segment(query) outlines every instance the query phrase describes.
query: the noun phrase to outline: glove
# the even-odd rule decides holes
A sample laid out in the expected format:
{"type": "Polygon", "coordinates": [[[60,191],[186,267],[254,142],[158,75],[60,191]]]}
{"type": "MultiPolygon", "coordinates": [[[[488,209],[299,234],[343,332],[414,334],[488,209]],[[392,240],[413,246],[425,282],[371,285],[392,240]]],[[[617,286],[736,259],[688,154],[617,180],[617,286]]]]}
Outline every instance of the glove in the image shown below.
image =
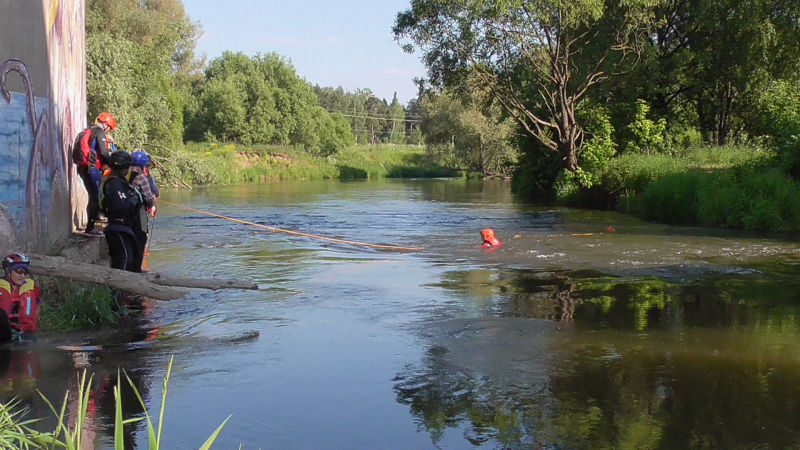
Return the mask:
{"type": "Polygon", "coordinates": [[[152,217],[155,217],[157,212],[155,206],[153,206],[147,209],[147,213],[152,217]]]}

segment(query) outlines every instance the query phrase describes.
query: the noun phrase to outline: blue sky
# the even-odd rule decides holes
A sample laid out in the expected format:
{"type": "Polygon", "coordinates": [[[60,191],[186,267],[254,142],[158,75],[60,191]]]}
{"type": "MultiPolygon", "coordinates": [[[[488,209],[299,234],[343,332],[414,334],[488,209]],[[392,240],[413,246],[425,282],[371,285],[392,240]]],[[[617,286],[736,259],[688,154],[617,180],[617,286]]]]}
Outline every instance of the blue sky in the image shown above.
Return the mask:
{"type": "Polygon", "coordinates": [[[391,31],[396,13],[409,8],[409,0],[283,0],[183,0],[187,15],[202,24],[203,34],[197,44],[197,53],[206,55],[209,60],[220,56],[224,50],[240,51],[248,55],[275,52],[290,60],[300,76],[313,84],[335,87],[340,86],[351,92],[358,88],[370,88],[377,97],[391,101],[394,91],[404,105],[417,94],[412,78],[425,76],[424,66],[419,59],[419,54],[406,54],[394,40],[391,31]]]}

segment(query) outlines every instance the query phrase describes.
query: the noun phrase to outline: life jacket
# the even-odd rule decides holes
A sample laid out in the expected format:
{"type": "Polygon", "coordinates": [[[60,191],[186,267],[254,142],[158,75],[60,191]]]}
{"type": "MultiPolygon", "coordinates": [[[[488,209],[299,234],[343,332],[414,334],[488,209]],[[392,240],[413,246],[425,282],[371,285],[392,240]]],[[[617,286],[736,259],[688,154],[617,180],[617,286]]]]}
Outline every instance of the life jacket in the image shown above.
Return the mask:
{"type": "MultiPolygon", "coordinates": [[[[100,168],[102,163],[97,156],[98,139],[93,139],[93,129],[102,127],[96,125],[85,129],[78,133],[74,141],[72,154],[73,162],[79,166],[92,166],[100,168]]],[[[107,145],[104,140],[103,145],[107,145]]]]}
{"type": "Polygon", "coordinates": [[[126,180],[118,176],[113,175],[104,179],[101,185],[100,192],[99,204],[109,221],[110,230],[128,231],[125,227],[131,231],[141,231],[147,229],[147,218],[140,193],[126,180]],[[142,216],[145,220],[142,225],[142,216]]]}
{"type": "Polygon", "coordinates": [[[19,331],[35,333],[38,327],[40,296],[40,291],[33,279],[28,278],[16,292],[8,280],[4,279],[0,279],[0,307],[7,313],[11,326],[19,331]]]}
{"type": "Polygon", "coordinates": [[[481,236],[483,240],[482,247],[498,247],[503,244],[496,238],[494,234],[494,229],[488,228],[481,231],[481,236]]]}

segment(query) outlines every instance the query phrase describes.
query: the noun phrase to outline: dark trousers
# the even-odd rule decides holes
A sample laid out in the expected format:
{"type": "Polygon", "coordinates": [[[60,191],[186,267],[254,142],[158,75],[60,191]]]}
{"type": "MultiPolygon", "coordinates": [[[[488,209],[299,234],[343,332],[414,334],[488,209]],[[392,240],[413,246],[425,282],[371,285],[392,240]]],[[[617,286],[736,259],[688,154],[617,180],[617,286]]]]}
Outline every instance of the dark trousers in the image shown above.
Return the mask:
{"type": "Polygon", "coordinates": [[[90,174],[90,166],[77,166],[77,173],[81,178],[88,195],[87,208],[86,206],[87,220],[86,231],[92,230],[99,213],[99,203],[97,190],[90,174]]]}
{"type": "Polygon", "coordinates": [[[12,341],[12,330],[8,316],[5,310],[0,307],[0,343],[6,343],[12,341]]]}
{"type": "Polygon", "coordinates": [[[137,237],[138,253],[138,259],[136,263],[136,267],[141,271],[142,263],[143,265],[144,254],[148,238],[147,233],[142,231],[138,231],[134,231],[137,237]]]}
{"type": "Polygon", "coordinates": [[[141,263],[143,258],[138,241],[133,235],[127,232],[108,230],[105,231],[105,237],[108,245],[112,268],[134,272],[141,272],[141,263]]]}

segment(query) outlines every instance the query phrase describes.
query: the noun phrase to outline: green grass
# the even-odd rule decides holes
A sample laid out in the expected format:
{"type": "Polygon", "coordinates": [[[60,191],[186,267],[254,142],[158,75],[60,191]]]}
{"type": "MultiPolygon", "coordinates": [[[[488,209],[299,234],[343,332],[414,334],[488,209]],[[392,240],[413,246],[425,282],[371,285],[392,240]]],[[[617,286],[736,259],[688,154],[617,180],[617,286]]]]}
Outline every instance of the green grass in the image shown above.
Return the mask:
{"type": "Polygon", "coordinates": [[[169,185],[233,184],[287,180],[405,178],[456,176],[460,174],[432,163],[423,146],[405,145],[354,146],[328,157],[318,157],[291,147],[259,145],[247,146],[232,144],[200,143],[190,143],[183,150],[154,156],[158,165],[154,173],[160,182],[169,185]]]}
{"type": "Polygon", "coordinates": [[[40,317],[40,325],[42,329],[51,332],[61,332],[94,327],[101,324],[114,323],[120,315],[112,310],[112,298],[110,290],[104,286],[42,276],[37,278],[37,282],[42,292],[42,307],[40,317]]]}
{"type": "MultiPolygon", "coordinates": [[[[40,393],[44,401],[57,419],[56,429],[51,433],[44,433],[36,431],[30,426],[38,420],[24,418],[28,413],[27,408],[22,408],[16,399],[0,405],[0,448],[29,449],[55,449],[78,450],[94,443],[84,441],[83,431],[89,405],[92,377],[84,370],[79,378],[77,393],[78,400],[77,417],[66,417],[69,403],[69,390],[65,395],[61,406],[58,410],[49,400],[40,393]]],[[[159,450],[162,446],[162,432],[165,416],[166,399],[173,361],[171,357],[163,383],[162,396],[157,425],[153,423],[144,401],[132,380],[125,374],[127,380],[144,412],[144,417],[122,419],[122,398],[120,394],[121,378],[119,374],[114,388],[115,408],[114,435],[114,449],[121,450],[127,448],[132,444],[124,442],[124,427],[129,424],[141,421],[147,421],[148,450],[159,450]]],[[[229,415],[199,448],[203,450],[209,450],[231,417],[229,415]]]]}

